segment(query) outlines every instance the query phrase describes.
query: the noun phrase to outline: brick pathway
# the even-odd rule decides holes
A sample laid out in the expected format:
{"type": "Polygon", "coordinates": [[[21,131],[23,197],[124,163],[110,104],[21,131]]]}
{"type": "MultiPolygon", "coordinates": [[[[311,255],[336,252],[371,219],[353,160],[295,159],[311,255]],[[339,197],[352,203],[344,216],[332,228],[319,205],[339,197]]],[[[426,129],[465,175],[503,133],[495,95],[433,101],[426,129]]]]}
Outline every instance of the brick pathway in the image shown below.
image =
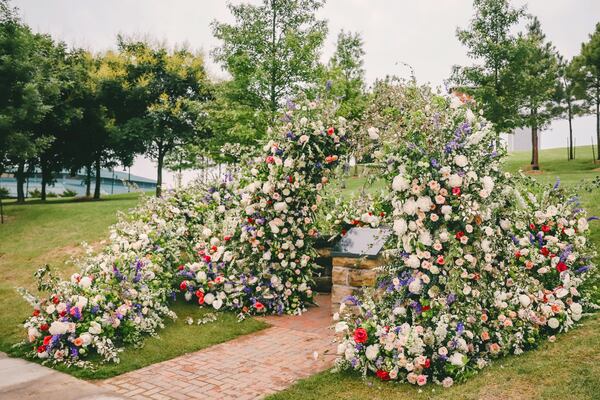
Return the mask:
{"type": "Polygon", "coordinates": [[[271,324],[270,328],[192,353],[159,363],[100,382],[102,386],[125,397],[135,399],[234,399],[238,400],[257,399],[290,386],[293,382],[331,367],[334,359],[333,334],[328,328],[331,324],[331,303],[330,296],[320,295],[317,300],[321,307],[312,308],[302,316],[265,317],[264,320],[271,324]],[[314,351],[318,352],[318,360],[314,358],[314,351]]]}

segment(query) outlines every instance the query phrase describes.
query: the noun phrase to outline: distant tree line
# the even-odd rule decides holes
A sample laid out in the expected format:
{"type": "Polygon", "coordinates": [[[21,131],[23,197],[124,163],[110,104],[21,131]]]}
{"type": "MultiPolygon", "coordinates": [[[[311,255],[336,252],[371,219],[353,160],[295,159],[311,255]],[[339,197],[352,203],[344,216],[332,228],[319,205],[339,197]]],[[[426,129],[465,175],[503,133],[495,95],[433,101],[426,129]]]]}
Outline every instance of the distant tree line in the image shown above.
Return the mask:
{"type": "Polygon", "coordinates": [[[220,81],[212,80],[206,74],[204,57],[185,48],[172,48],[146,40],[117,37],[117,50],[96,54],[79,48],[71,48],[47,35],[33,32],[21,19],[8,0],[0,0],[0,153],[0,174],[10,172],[16,177],[18,202],[25,201],[24,183],[35,170],[42,171],[41,199],[46,199],[48,186],[54,183],[58,172],[66,169],[73,172],[84,169],[86,173],[86,194],[98,200],[101,192],[101,167],[132,166],[135,155],[144,154],[157,163],[157,197],[161,194],[163,168],[174,170],[201,168],[209,162],[238,162],[237,158],[220,150],[227,142],[250,146],[264,137],[280,106],[299,92],[317,93],[319,87],[327,86],[343,105],[339,112],[352,119],[360,115],[365,93],[362,41],[358,34],[343,32],[338,37],[337,50],[327,65],[320,64],[320,53],[327,34],[327,21],[317,19],[315,13],[325,2],[316,0],[266,0],[260,5],[228,5],[236,21],[232,24],[213,22],[213,33],[223,44],[211,54],[232,78],[220,81]]]}
{"type": "MultiPolygon", "coordinates": [[[[596,26],[595,31],[591,33],[587,42],[582,44],[580,53],[571,60],[565,60],[545,37],[538,19],[527,13],[526,8],[513,8],[508,0],[474,0],[474,15],[468,28],[457,30],[458,39],[468,48],[468,56],[477,62],[472,66],[455,66],[449,82],[452,87],[462,92],[472,95],[485,115],[500,132],[510,133],[516,128],[527,127],[531,129],[532,150],[531,169],[539,169],[539,134],[553,119],[566,118],[569,122],[569,159],[574,159],[572,119],[580,115],[596,114],[596,145],[600,142],[600,22],[596,26]],[[524,20],[527,27],[521,33],[515,30],[524,20]]],[[[600,153],[595,155],[600,160],[600,153]]]]}

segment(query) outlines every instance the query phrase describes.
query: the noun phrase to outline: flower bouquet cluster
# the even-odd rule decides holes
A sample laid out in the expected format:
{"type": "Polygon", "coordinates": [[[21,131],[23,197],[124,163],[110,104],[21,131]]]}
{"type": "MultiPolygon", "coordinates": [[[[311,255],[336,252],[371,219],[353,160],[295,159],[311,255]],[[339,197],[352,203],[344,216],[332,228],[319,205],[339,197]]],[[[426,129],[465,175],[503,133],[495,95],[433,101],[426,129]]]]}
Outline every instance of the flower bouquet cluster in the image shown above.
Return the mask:
{"type": "Polygon", "coordinates": [[[97,353],[103,361],[118,362],[119,348],[126,343],[141,345],[144,336],[156,334],[163,325],[164,319],[177,317],[168,309],[168,301],[175,295],[172,287],[177,263],[193,251],[192,240],[198,227],[202,227],[214,203],[210,191],[198,188],[172,192],[162,199],[148,198],[139,206],[126,215],[122,215],[119,222],[112,227],[108,245],[97,254],[93,254],[89,246],[85,256],[74,261],[81,269],[68,280],[62,281],[51,275],[47,266],[36,273],[39,291],[46,295],[39,297],[22,290],[23,295],[34,307],[33,315],[25,322],[29,345],[32,349],[32,355],[44,359],[48,362],[88,366],[84,359],[91,353],[97,353]]]}
{"type": "Polygon", "coordinates": [[[397,380],[419,385],[433,382],[447,386],[474,373],[488,364],[491,358],[510,353],[517,354],[538,344],[541,338],[553,334],[559,326],[550,314],[559,315],[566,328],[583,311],[576,301],[578,284],[588,271],[590,250],[584,238],[572,237],[574,225],[587,226],[581,218],[559,205],[550,197],[540,209],[510,207],[507,201],[515,192],[511,187],[512,178],[500,170],[503,151],[490,124],[455,98],[448,99],[424,91],[422,98],[429,99],[426,107],[401,115],[405,127],[414,127],[403,132],[402,142],[381,142],[380,162],[385,165],[391,188],[389,200],[392,211],[387,223],[391,224],[396,235],[392,246],[393,262],[385,267],[376,289],[367,290],[364,296],[348,298],[335,316],[339,338],[337,367],[375,374],[383,380],[397,380]],[[560,273],[551,280],[529,273],[536,268],[527,261],[546,264],[560,273]],[[560,260],[569,258],[573,272],[557,271],[560,260]],[[537,258],[544,247],[557,255],[551,260],[537,258]],[[535,215],[534,227],[520,224],[526,216],[535,215]],[[515,250],[511,234],[522,247],[515,250]],[[524,229],[534,230],[535,242],[524,229]],[[563,235],[550,237],[564,227],[563,235]],[[551,231],[544,232],[548,223],[553,227],[551,231]],[[537,261],[528,259],[534,253],[537,261]]]}
{"type": "Polygon", "coordinates": [[[315,216],[321,202],[319,193],[328,182],[332,171],[340,162],[339,157],[345,150],[347,138],[346,121],[335,116],[333,107],[325,101],[305,101],[299,104],[290,103],[276,132],[271,132],[272,139],[264,146],[262,155],[256,159],[242,179],[242,187],[238,192],[240,199],[237,223],[212,232],[198,243],[198,259],[186,265],[181,273],[188,278],[181,283],[181,290],[202,304],[208,304],[217,309],[224,307],[239,312],[241,316],[254,313],[300,313],[312,297],[312,276],[316,267],[312,243],[317,235],[315,216]]]}

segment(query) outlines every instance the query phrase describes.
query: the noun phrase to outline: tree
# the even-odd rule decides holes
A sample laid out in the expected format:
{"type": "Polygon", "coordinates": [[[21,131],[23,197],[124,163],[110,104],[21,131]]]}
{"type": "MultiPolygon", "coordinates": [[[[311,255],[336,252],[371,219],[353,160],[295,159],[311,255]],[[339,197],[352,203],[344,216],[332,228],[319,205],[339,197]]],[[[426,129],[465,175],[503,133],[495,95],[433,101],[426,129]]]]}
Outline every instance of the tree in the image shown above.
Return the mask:
{"type": "Polygon", "coordinates": [[[363,58],[365,53],[363,47],[363,41],[359,33],[346,32],[342,30],[338,35],[336,49],[330,60],[325,73],[326,86],[330,89],[332,95],[339,100],[340,104],[339,114],[349,119],[358,119],[364,110],[365,104],[364,90],[365,86],[365,73],[363,67],[364,62],[363,58]]]}
{"type": "Polygon", "coordinates": [[[531,165],[533,170],[539,170],[539,132],[556,116],[556,108],[552,107],[556,97],[559,68],[557,54],[551,42],[547,42],[538,19],[534,17],[527,27],[527,32],[518,38],[516,56],[513,69],[514,73],[513,79],[519,84],[519,93],[517,97],[520,101],[521,121],[518,125],[531,127],[532,149],[531,165]]]}
{"type": "Polygon", "coordinates": [[[9,168],[13,168],[17,183],[17,202],[25,202],[24,185],[28,162],[35,159],[51,142],[52,138],[45,135],[36,135],[35,127],[53,107],[47,102],[54,92],[54,81],[43,74],[50,63],[44,53],[52,46],[52,41],[48,36],[35,34],[19,20],[16,10],[10,7],[6,1],[1,1],[0,6],[0,74],[0,144],[0,173],[9,168]]]}
{"type": "Polygon", "coordinates": [[[569,62],[559,55],[558,60],[558,76],[557,99],[556,105],[558,114],[567,117],[569,128],[569,144],[568,148],[569,160],[575,159],[572,121],[575,116],[583,114],[586,110],[580,103],[580,95],[578,92],[582,82],[582,76],[574,59],[569,62]]]}
{"type": "Polygon", "coordinates": [[[483,111],[485,117],[493,123],[498,132],[509,132],[518,126],[518,83],[512,79],[517,37],[511,32],[525,14],[524,8],[516,9],[510,6],[509,0],[474,0],[475,14],[467,29],[457,29],[457,36],[461,43],[468,47],[468,56],[476,61],[475,65],[466,67],[454,66],[449,82],[460,91],[473,95],[483,111]]]}
{"type": "MultiPolygon", "coordinates": [[[[579,83],[576,89],[576,93],[583,101],[583,107],[587,109],[589,113],[595,113],[596,117],[596,145],[600,144],[600,23],[597,23],[594,33],[590,34],[589,41],[582,44],[580,53],[573,61],[574,67],[580,76],[579,83]]],[[[595,154],[600,161],[600,150],[595,154]]]]}
{"type": "Polygon", "coordinates": [[[236,98],[240,103],[267,113],[269,122],[273,123],[278,108],[286,98],[294,96],[296,92],[316,82],[318,78],[319,55],[327,33],[326,21],[317,19],[314,13],[324,5],[323,0],[263,0],[262,5],[241,4],[228,6],[236,22],[231,24],[214,21],[212,25],[214,36],[222,41],[222,45],[213,52],[214,57],[231,75],[237,94],[236,98]]]}
{"type": "Polygon", "coordinates": [[[213,97],[205,72],[203,58],[184,49],[169,51],[164,47],[151,45],[145,42],[129,41],[119,38],[119,46],[124,62],[124,82],[126,90],[126,105],[122,114],[116,117],[119,128],[132,143],[138,142],[143,148],[143,152],[157,161],[157,184],[156,195],[161,196],[162,174],[165,158],[169,153],[190,143],[196,143],[210,134],[206,122],[205,103],[213,97]]]}

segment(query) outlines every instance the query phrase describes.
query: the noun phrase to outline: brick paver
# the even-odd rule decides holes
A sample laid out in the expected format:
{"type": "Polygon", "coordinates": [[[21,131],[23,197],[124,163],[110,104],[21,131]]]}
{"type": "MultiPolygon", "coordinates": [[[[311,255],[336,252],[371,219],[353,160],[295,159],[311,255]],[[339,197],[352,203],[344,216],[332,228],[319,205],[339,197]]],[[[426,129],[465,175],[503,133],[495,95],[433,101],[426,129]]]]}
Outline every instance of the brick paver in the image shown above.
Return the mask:
{"type": "Polygon", "coordinates": [[[272,327],[196,352],[185,355],[102,381],[99,384],[127,398],[164,400],[169,399],[234,399],[238,400],[257,399],[286,388],[299,379],[306,377],[331,367],[334,360],[334,349],[331,330],[331,296],[319,295],[317,301],[321,307],[313,307],[306,313],[301,316],[263,317],[272,327]],[[318,352],[318,358],[314,357],[314,352],[318,352]]]}

